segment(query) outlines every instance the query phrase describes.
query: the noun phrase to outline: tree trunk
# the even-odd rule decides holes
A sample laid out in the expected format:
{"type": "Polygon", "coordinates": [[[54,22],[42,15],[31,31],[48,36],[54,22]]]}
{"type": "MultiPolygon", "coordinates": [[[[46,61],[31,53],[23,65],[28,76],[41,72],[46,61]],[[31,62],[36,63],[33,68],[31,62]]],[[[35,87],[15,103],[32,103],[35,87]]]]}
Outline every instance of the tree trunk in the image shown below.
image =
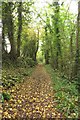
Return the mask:
{"type": "Polygon", "coordinates": [[[75,72],[74,70],[76,76],[78,72],[79,60],[79,46],[80,34],[80,0],[78,3],[78,11],[77,24],[77,28],[76,41],[76,50],[75,63],[75,72]]]}
{"type": "Polygon", "coordinates": [[[13,3],[12,2],[8,2],[8,3],[3,2],[2,7],[2,20],[3,26],[2,31],[2,35],[3,43],[2,41],[3,47],[3,51],[5,51],[7,55],[8,53],[7,52],[4,48],[5,44],[5,33],[7,35],[8,33],[8,38],[10,42],[11,48],[11,50],[9,54],[10,54],[9,57],[10,55],[10,59],[15,59],[16,57],[16,48],[14,38],[14,32],[13,34],[14,28],[13,21],[13,17],[12,13],[13,13],[12,7],[13,3]]]}
{"type": "Polygon", "coordinates": [[[2,26],[3,24],[2,31],[2,54],[5,54],[5,48],[4,50],[5,45],[5,41],[4,28],[4,21],[2,16],[2,26]]]}
{"type": "Polygon", "coordinates": [[[18,31],[17,44],[17,57],[21,56],[20,55],[20,51],[21,39],[22,26],[22,2],[19,2],[18,11],[18,31]]]}
{"type": "Polygon", "coordinates": [[[45,55],[45,63],[48,64],[49,64],[49,52],[50,51],[46,50],[45,55]]]}
{"type": "Polygon", "coordinates": [[[9,6],[8,11],[8,21],[7,25],[8,29],[8,37],[11,45],[10,58],[13,60],[15,60],[16,56],[16,48],[14,38],[14,29],[13,18],[12,11],[13,13],[12,8],[12,3],[10,2],[7,4],[9,5],[8,8],[9,6]]]}
{"type": "Polygon", "coordinates": [[[5,20],[5,15],[4,2],[2,4],[2,55],[5,56],[6,56],[7,52],[5,49],[5,28],[6,30],[5,23],[6,25],[5,20]]]}
{"type": "Polygon", "coordinates": [[[37,38],[36,49],[34,54],[35,58],[34,56],[34,61],[37,61],[36,58],[39,46],[39,29],[37,29],[38,31],[37,38]]]}
{"type": "Polygon", "coordinates": [[[46,44],[45,57],[45,63],[48,64],[49,64],[49,49],[47,48],[48,44],[48,40],[47,31],[47,25],[45,28],[45,32],[46,44]]]}
{"type": "Polygon", "coordinates": [[[6,21],[8,32],[8,37],[10,42],[11,48],[10,55],[10,59],[15,60],[16,58],[16,47],[14,39],[14,27],[13,18],[12,11],[13,13],[12,8],[12,2],[8,2],[7,5],[8,3],[7,8],[7,21],[6,21]]]}
{"type": "MultiPolygon", "coordinates": [[[[59,65],[59,56],[60,56],[62,60],[61,49],[60,40],[59,27],[58,22],[59,24],[59,7],[60,7],[58,2],[54,2],[55,10],[55,24],[54,25],[56,38],[55,44],[56,42],[56,49],[57,47],[56,52],[56,59],[55,57],[56,61],[56,63],[55,66],[57,70],[59,67],[58,63],[59,65]]],[[[62,66],[62,65],[61,64],[61,66],[62,66]]]]}

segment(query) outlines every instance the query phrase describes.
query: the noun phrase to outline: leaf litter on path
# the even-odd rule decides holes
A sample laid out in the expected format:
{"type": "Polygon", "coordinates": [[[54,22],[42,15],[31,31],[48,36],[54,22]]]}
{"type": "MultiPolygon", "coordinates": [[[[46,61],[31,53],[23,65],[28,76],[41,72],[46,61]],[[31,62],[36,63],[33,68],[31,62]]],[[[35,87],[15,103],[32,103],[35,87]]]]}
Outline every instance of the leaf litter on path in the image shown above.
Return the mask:
{"type": "Polygon", "coordinates": [[[11,95],[11,99],[8,101],[4,101],[3,106],[3,118],[11,118],[15,119],[20,118],[20,119],[24,118],[24,119],[28,118],[30,119],[35,118],[39,119],[39,118],[43,119],[44,118],[48,119],[49,118],[60,118],[61,116],[61,114],[60,113],[56,111],[55,106],[56,105],[54,101],[54,93],[53,89],[51,85],[51,80],[49,75],[46,71],[44,67],[41,65],[37,65],[34,72],[33,73],[31,77],[25,78],[25,81],[22,83],[16,85],[18,86],[14,86],[11,90],[10,88],[9,91],[11,95]]]}

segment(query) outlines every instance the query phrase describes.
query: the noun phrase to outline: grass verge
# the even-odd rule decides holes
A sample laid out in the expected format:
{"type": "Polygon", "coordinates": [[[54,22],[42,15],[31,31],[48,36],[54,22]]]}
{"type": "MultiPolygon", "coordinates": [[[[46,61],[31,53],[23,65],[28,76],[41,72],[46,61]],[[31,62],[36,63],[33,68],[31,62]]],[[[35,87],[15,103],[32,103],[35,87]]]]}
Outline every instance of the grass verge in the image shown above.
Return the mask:
{"type": "Polygon", "coordinates": [[[46,65],[45,67],[49,74],[50,74],[52,82],[53,90],[55,91],[54,98],[55,96],[55,100],[57,104],[56,109],[58,109],[56,110],[60,112],[67,118],[78,118],[78,92],[77,85],[77,81],[70,82],[70,81],[59,76],[58,72],[55,72],[50,65],[46,65]]]}

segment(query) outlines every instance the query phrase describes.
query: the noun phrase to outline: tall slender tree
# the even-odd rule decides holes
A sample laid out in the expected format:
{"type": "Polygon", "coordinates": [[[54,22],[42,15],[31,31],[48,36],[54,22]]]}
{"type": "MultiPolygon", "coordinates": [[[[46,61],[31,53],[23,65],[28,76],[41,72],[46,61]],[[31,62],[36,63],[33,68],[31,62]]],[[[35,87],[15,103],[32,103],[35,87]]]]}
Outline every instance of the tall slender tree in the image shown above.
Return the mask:
{"type": "Polygon", "coordinates": [[[21,42],[21,38],[22,26],[22,2],[19,2],[18,9],[17,8],[18,16],[18,31],[17,44],[17,57],[21,56],[20,55],[20,50],[21,42]]]}
{"type": "Polygon", "coordinates": [[[60,39],[59,26],[59,11],[60,7],[58,2],[54,2],[55,9],[54,13],[55,12],[54,24],[54,28],[56,39],[55,37],[55,42],[56,46],[55,44],[56,50],[56,54],[55,57],[56,55],[55,59],[55,64],[56,62],[55,67],[57,69],[58,69],[59,59],[58,61],[60,54],[61,56],[61,50],[60,39]]]}
{"type": "Polygon", "coordinates": [[[78,10],[77,23],[77,27],[76,40],[76,52],[75,65],[75,74],[76,76],[78,72],[79,62],[79,46],[80,40],[79,42],[80,38],[80,0],[78,3],[78,10]]]}
{"type": "Polygon", "coordinates": [[[3,8],[2,12],[3,10],[2,16],[2,20],[3,28],[2,32],[3,44],[5,43],[5,29],[6,31],[6,35],[8,38],[10,42],[11,50],[9,54],[10,54],[10,57],[13,61],[16,57],[16,47],[14,37],[14,28],[13,15],[13,3],[11,2],[5,3],[7,2],[3,2],[2,7],[3,5],[2,10],[3,8]]]}

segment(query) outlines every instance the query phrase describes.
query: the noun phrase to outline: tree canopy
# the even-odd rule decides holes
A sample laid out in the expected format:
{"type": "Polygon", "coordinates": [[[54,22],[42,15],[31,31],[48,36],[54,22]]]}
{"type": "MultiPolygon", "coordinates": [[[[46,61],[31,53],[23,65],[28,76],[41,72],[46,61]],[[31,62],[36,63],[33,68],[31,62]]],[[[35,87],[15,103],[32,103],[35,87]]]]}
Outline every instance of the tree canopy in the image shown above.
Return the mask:
{"type": "MultiPolygon", "coordinates": [[[[43,86],[44,89],[41,88],[43,92],[49,88],[50,81],[49,83],[50,78],[46,73],[42,65],[41,64],[43,64],[48,71],[51,76],[51,79],[53,79],[54,85],[55,96],[59,104],[56,108],[62,111],[60,112],[64,112],[64,115],[68,117],[70,115],[69,114],[74,117],[78,115],[76,111],[78,111],[76,107],[77,107],[78,98],[77,89],[79,89],[80,85],[80,1],[74,3],[77,3],[77,12],[75,13],[72,12],[70,6],[72,1],[58,0],[50,0],[52,1],[46,0],[28,0],[24,1],[20,0],[22,1],[8,1],[2,2],[2,51],[3,73],[3,87],[6,89],[4,90],[9,89],[14,86],[19,85],[16,83],[20,83],[20,86],[18,86],[18,89],[23,86],[24,88],[23,92],[24,91],[28,89],[28,93],[30,90],[29,85],[33,91],[36,91],[32,88],[36,88],[36,90],[43,86]],[[37,72],[33,72],[34,75],[30,78],[27,79],[30,80],[30,85],[29,82],[24,82],[24,77],[29,75],[34,68],[34,67],[39,64],[41,65],[37,66],[37,70],[34,70],[37,72]],[[25,84],[21,83],[21,78],[23,83],[25,84]],[[12,69],[12,73],[10,73],[11,71],[12,69]],[[47,82],[47,78],[48,76],[48,80],[47,82]],[[70,3],[65,3],[68,2],[70,3]],[[28,88],[25,87],[27,86],[28,88]]],[[[4,103],[5,97],[7,101],[8,100],[10,99],[8,94],[3,93],[3,99],[4,103]]],[[[33,99],[31,98],[33,102],[35,101],[33,96],[33,99]]],[[[21,102],[19,99],[19,103],[21,102]]]]}

